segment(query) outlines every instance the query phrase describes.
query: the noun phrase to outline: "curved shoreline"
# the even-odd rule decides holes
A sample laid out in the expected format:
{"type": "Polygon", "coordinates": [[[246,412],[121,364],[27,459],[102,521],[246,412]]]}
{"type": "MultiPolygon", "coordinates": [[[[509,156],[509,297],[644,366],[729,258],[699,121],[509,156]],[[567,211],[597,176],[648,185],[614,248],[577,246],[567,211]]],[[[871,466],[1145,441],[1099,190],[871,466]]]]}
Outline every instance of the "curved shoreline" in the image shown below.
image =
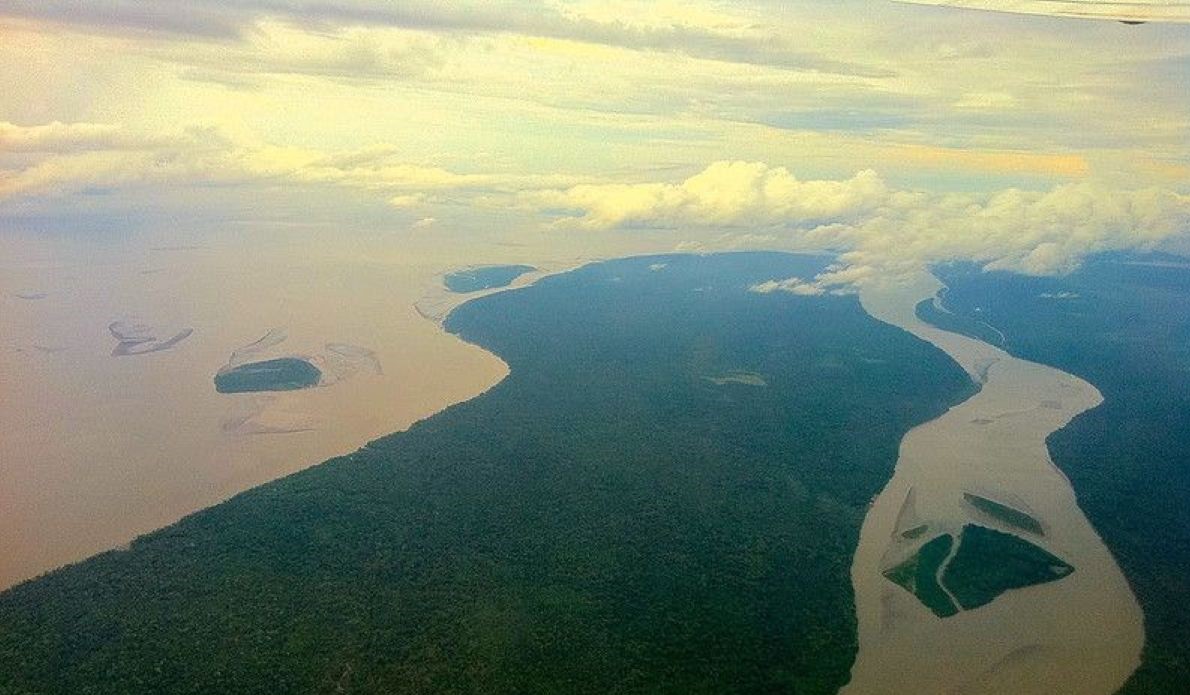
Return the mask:
{"type": "MultiPolygon", "coordinates": [[[[417,259],[337,258],[321,246],[301,246],[301,252],[326,261],[312,262],[271,248],[270,264],[254,263],[256,246],[229,245],[199,258],[156,259],[169,271],[142,277],[143,259],[135,256],[92,269],[81,261],[64,264],[62,272],[44,278],[50,300],[13,305],[0,323],[8,334],[56,350],[0,350],[5,398],[0,399],[0,421],[6,430],[0,444],[0,572],[0,591],[114,548],[249,489],[351,451],[487,391],[505,377],[508,368],[500,360],[446,332],[414,311],[413,304],[439,281],[430,262],[417,259]],[[285,348],[270,355],[309,357],[324,376],[317,388],[221,395],[210,381],[230,351],[274,326],[287,327],[285,348]],[[134,358],[113,358],[109,324],[94,317],[148,315],[160,326],[194,326],[194,334],[173,348],[134,358]],[[339,384],[338,367],[357,358],[334,353],[328,345],[368,345],[371,363],[360,357],[349,384],[339,384]],[[77,272],[74,285],[64,278],[77,272]]],[[[15,272],[0,285],[29,284],[28,273],[15,272]]]]}
{"type": "Polygon", "coordinates": [[[903,439],[895,473],[866,516],[852,569],[859,633],[859,650],[845,694],[916,693],[1110,694],[1116,691],[1138,665],[1144,635],[1140,609],[1116,563],[1079,508],[1067,478],[1050,460],[1045,438],[1103,400],[1092,384],[1055,369],[1018,359],[991,345],[924,324],[913,312],[917,302],[934,295],[941,283],[925,272],[898,286],[864,288],[862,305],[874,317],[904,329],[947,353],[983,386],[979,393],[941,416],[914,429],[903,439]],[[941,532],[955,534],[968,522],[995,527],[963,503],[964,492],[1018,500],[1047,527],[1044,539],[1029,539],[1073,565],[1077,570],[1062,580],[1005,593],[988,606],[938,619],[911,594],[884,578],[881,571],[913,553],[921,541],[941,532]],[[898,536],[898,519],[911,494],[914,514],[930,527],[919,541],[898,536]]]}

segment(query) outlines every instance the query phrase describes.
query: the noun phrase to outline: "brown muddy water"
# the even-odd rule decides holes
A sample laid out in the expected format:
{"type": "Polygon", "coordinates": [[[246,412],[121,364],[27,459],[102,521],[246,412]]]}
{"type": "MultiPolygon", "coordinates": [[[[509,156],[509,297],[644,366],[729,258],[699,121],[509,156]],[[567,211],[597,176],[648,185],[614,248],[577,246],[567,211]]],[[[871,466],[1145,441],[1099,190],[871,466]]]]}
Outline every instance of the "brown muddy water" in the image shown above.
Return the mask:
{"type": "Polygon", "coordinates": [[[530,263],[542,271],[517,280],[515,287],[594,258],[672,249],[673,240],[612,239],[526,234],[523,239],[477,239],[470,235],[354,234],[285,228],[241,234],[195,234],[194,238],[82,240],[31,233],[0,235],[0,589],[129,541],[244,490],[351,451],[488,390],[508,373],[502,360],[443,331],[440,322],[453,306],[481,294],[451,294],[442,287],[443,274],[464,265],[530,263]],[[213,376],[230,365],[288,357],[300,358],[321,370],[317,386],[282,392],[220,394],[214,389],[213,376]]]}

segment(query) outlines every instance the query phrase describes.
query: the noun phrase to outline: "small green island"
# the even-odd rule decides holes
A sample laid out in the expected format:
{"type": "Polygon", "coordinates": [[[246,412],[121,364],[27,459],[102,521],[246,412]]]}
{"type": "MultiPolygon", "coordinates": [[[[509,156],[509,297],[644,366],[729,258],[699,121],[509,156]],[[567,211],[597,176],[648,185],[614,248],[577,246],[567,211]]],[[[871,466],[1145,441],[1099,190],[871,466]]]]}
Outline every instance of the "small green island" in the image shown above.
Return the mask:
{"type": "Polygon", "coordinates": [[[738,385],[758,387],[764,387],[769,385],[763,376],[754,372],[743,370],[732,370],[720,376],[707,376],[701,377],[706,381],[718,386],[724,386],[733,384],[738,385]]]}
{"type": "Polygon", "coordinates": [[[1009,526],[1038,535],[1046,535],[1043,526],[1036,518],[1020,510],[984,497],[970,493],[964,493],[964,499],[971,505],[985,514],[1009,526]]]}
{"type": "Polygon", "coordinates": [[[323,373],[307,360],[295,357],[284,357],[245,364],[236,367],[223,369],[213,378],[218,393],[241,393],[297,390],[317,386],[323,373]]]}
{"type": "Polygon", "coordinates": [[[921,536],[929,530],[929,526],[926,524],[921,524],[905,530],[899,534],[902,539],[909,540],[915,539],[921,536]]]}
{"type": "Polygon", "coordinates": [[[913,594],[938,617],[945,618],[989,604],[1007,591],[1056,581],[1072,573],[1074,568],[1053,554],[1015,535],[968,523],[960,533],[957,550],[951,553],[954,540],[950,534],[942,534],[927,542],[909,558],[884,572],[886,578],[913,594]]]}
{"type": "Polygon", "coordinates": [[[497,288],[506,287],[519,277],[527,273],[537,270],[535,267],[527,265],[493,265],[467,268],[449,273],[444,277],[444,284],[449,291],[456,293],[468,293],[497,288]]]}

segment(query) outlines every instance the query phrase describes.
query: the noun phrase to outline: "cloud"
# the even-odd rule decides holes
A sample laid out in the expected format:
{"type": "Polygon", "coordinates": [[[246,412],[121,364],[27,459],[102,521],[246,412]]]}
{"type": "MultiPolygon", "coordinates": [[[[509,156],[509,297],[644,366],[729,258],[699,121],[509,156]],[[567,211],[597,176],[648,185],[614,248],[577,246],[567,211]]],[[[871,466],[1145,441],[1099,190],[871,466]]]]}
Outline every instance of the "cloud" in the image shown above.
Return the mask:
{"type": "Polygon", "coordinates": [[[401,194],[391,197],[388,202],[394,207],[400,208],[413,207],[425,203],[425,195],[421,193],[412,193],[410,194],[401,194]]]}
{"type": "Polygon", "coordinates": [[[797,277],[793,277],[783,280],[771,280],[753,285],[748,289],[751,293],[768,294],[776,292],[784,292],[801,296],[817,296],[826,293],[823,288],[813,283],[809,283],[797,277]]]}
{"type": "Polygon", "coordinates": [[[24,152],[57,153],[104,149],[132,149],[147,148],[163,142],[159,137],[150,139],[130,137],[116,125],[83,122],[73,123],[52,122],[40,125],[26,126],[0,121],[0,153],[24,152]]]}
{"type": "Polygon", "coordinates": [[[7,0],[0,9],[0,16],[39,20],[75,26],[91,31],[129,30],[210,38],[230,38],[240,35],[240,21],[235,10],[220,10],[199,2],[182,4],[166,0],[155,2],[141,2],[133,0],[91,0],[84,2],[69,0],[7,0]]]}
{"type": "Polygon", "coordinates": [[[645,51],[672,52],[707,59],[872,77],[891,76],[885,68],[834,59],[797,49],[797,43],[775,33],[758,33],[755,26],[737,21],[724,27],[724,18],[714,16],[710,22],[697,22],[698,12],[658,14],[649,4],[641,4],[609,18],[585,12],[583,6],[527,3],[516,0],[491,0],[443,3],[436,0],[405,0],[396,4],[385,0],[326,0],[318,3],[299,0],[241,0],[229,4],[206,0],[90,0],[84,4],[73,0],[10,0],[0,6],[0,15],[71,26],[78,30],[116,32],[123,30],[177,35],[208,39],[236,39],[250,35],[261,20],[278,20],[312,29],[364,26],[394,27],[439,33],[470,34],[511,34],[567,40],[645,51]]]}
{"type": "MultiPolygon", "coordinates": [[[[1085,256],[1101,251],[1155,248],[1190,231],[1190,196],[1163,188],[1121,189],[1090,182],[1059,185],[1047,191],[1029,191],[1011,188],[991,193],[937,193],[889,188],[875,172],[864,170],[848,180],[800,181],[785,169],[756,162],[720,162],[679,183],[583,185],[533,196],[544,214],[556,214],[561,225],[588,230],[641,227],[719,230],[744,227],[769,229],[767,237],[801,249],[827,249],[840,252],[843,263],[807,282],[797,279],[759,286],[758,291],[817,292],[863,284],[876,276],[887,277],[935,263],[960,260],[975,261],[990,269],[1003,269],[1035,275],[1063,274],[1076,268],[1085,256]]],[[[752,231],[712,239],[711,248],[731,248],[739,237],[753,238],[752,231]]]]}
{"type": "Polygon", "coordinates": [[[1184,237],[1190,228],[1190,195],[1158,187],[1125,189],[1089,181],[1034,191],[1011,188],[989,193],[942,193],[891,187],[873,170],[863,170],[848,178],[803,180],[784,167],[759,162],[719,161],[680,181],[611,182],[587,177],[481,168],[473,161],[467,171],[406,161],[398,148],[381,142],[356,150],[327,151],[305,147],[271,145],[211,128],[196,127],[165,134],[143,134],[110,124],[54,122],[35,126],[0,125],[0,206],[21,200],[59,198],[89,191],[140,190],[140,196],[166,206],[185,189],[321,190],[340,199],[335,190],[349,189],[412,214],[415,226],[431,226],[438,205],[459,204],[474,210],[513,210],[535,216],[548,227],[586,233],[635,228],[679,230],[691,234],[691,249],[789,248],[837,251],[842,262],[813,279],[776,280],[756,290],[808,294],[830,292],[941,262],[961,260],[1034,275],[1062,274],[1076,268],[1086,255],[1102,251],[1157,248],[1184,237]]]}
{"type": "Polygon", "coordinates": [[[820,227],[807,233],[822,244],[848,249],[842,258],[853,266],[887,269],[965,259],[982,263],[989,269],[1003,269],[1035,275],[1063,274],[1076,268],[1086,255],[1103,251],[1152,248],[1190,230],[1190,196],[1159,188],[1124,190],[1088,182],[1060,185],[1046,191],[1005,190],[990,194],[932,194],[920,192],[900,192],[890,196],[888,203],[861,221],[820,227]]]}
{"type": "Polygon", "coordinates": [[[968,92],[953,104],[956,109],[964,111],[1001,111],[1013,108],[1017,103],[1015,98],[1010,94],[1003,92],[968,92]]]}
{"type": "Polygon", "coordinates": [[[560,226],[571,226],[587,229],[604,229],[623,226],[748,226],[849,218],[878,206],[888,193],[884,182],[873,171],[863,171],[846,181],[800,181],[782,166],[774,168],[759,162],[723,161],[712,164],[701,172],[679,183],[605,184],[578,185],[564,191],[543,191],[526,198],[530,203],[571,213],[562,217],[560,226]]]}
{"type": "Polygon", "coordinates": [[[192,127],[172,134],[146,135],[108,124],[56,123],[22,128],[0,122],[0,147],[9,152],[25,153],[15,160],[0,157],[0,201],[68,195],[86,190],[170,185],[174,189],[197,186],[307,185],[349,188],[372,193],[396,208],[414,208],[456,196],[482,203],[482,196],[514,196],[521,191],[572,185],[581,179],[573,176],[491,172],[462,172],[403,161],[392,146],[378,145],[360,150],[329,152],[309,148],[276,146],[234,136],[215,128],[192,127]]]}

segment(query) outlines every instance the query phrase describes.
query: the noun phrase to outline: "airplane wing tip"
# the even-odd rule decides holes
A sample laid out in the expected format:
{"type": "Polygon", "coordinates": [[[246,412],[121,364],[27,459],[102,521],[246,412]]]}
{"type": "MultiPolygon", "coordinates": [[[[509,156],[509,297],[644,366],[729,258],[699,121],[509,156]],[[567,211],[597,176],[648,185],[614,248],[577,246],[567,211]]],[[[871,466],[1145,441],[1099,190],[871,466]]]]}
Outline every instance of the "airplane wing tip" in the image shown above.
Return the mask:
{"type": "Polygon", "coordinates": [[[985,0],[893,0],[898,3],[949,7],[1010,13],[1086,19],[1110,20],[1133,26],[1151,23],[1190,23],[1190,2],[1162,2],[1158,0],[1124,2],[1096,0],[1022,0],[1013,2],[985,0]]]}

